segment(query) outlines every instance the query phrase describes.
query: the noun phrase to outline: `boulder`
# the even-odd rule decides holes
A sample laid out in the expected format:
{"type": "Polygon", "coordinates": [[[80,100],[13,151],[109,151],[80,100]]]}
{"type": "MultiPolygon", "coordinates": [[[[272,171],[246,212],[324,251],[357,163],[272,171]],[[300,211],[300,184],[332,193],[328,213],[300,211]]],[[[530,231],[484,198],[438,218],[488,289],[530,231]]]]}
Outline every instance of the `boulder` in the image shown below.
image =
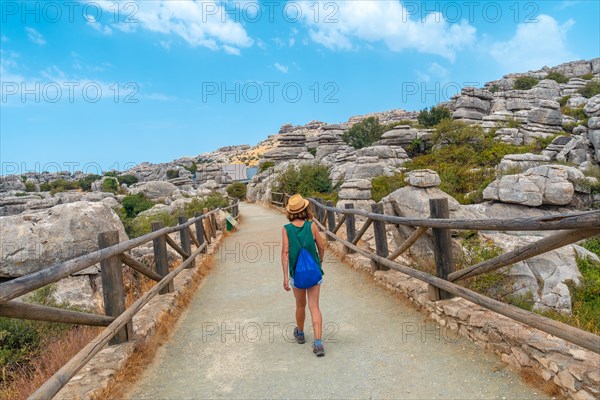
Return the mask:
{"type": "Polygon", "coordinates": [[[341,185],[339,195],[339,199],[344,200],[371,200],[371,182],[366,179],[358,179],[354,180],[346,181],[341,185]]]}
{"type": "Polygon", "coordinates": [[[528,178],[521,175],[506,175],[494,181],[483,190],[483,198],[486,200],[495,200],[507,203],[511,203],[532,206],[540,206],[543,202],[542,194],[537,186],[528,178]]]}
{"type": "Polygon", "coordinates": [[[542,196],[542,203],[549,205],[567,205],[572,202],[575,191],[574,183],[584,179],[584,174],[576,168],[560,165],[544,165],[532,168],[526,171],[523,175],[537,186],[542,196]]]}
{"type": "Polygon", "coordinates": [[[157,200],[166,198],[171,196],[177,189],[175,185],[169,182],[161,181],[148,181],[150,182],[138,183],[133,185],[130,189],[130,194],[135,194],[142,193],[147,197],[152,200],[157,200]]]}
{"type": "Polygon", "coordinates": [[[589,117],[596,117],[600,116],[600,94],[597,94],[588,100],[584,108],[584,113],[589,117]]]}
{"type": "Polygon", "coordinates": [[[408,172],[408,173],[405,179],[405,183],[412,186],[423,188],[437,187],[441,184],[441,180],[439,176],[435,171],[428,169],[421,170],[415,170],[408,172]]]}

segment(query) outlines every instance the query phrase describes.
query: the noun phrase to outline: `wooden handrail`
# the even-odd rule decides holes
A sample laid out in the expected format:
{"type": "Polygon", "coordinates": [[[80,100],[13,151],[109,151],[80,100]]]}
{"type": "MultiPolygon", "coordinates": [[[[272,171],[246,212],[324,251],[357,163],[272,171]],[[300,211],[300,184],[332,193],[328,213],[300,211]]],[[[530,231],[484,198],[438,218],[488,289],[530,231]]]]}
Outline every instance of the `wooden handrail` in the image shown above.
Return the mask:
{"type": "Polygon", "coordinates": [[[600,336],[594,334],[522,309],[487,297],[443,279],[431,275],[427,273],[410,268],[371,253],[339,237],[326,229],[316,218],[315,223],[329,236],[358,253],[378,263],[430,284],[449,293],[456,295],[490,310],[568,341],[596,353],[600,354],[600,336]]]}
{"type": "Polygon", "coordinates": [[[15,298],[47,285],[58,281],[93,265],[100,263],[100,262],[138,247],[159,237],[173,233],[190,226],[199,220],[204,219],[222,210],[227,210],[235,206],[235,204],[225,208],[213,210],[199,217],[193,218],[188,221],[184,224],[171,227],[167,227],[131,240],[124,242],[83,255],[70,260],[59,263],[30,274],[22,276],[0,284],[0,305],[15,298]]]}
{"type": "Polygon", "coordinates": [[[167,275],[159,282],[137,300],[94,339],[62,367],[49,379],[28,398],[32,400],[44,400],[49,399],[56,395],[69,380],[97,353],[124,327],[128,324],[135,315],[154,297],[165,287],[198,256],[206,245],[206,244],[195,250],[190,258],[189,258],[167,275]]]}
{"type": "Polygon", "coordinates": [[[411,218],[391,216],[369,212],[357,209],[343,209],[322,205],[313,199],[309,199],[317,208],[343,214],[352,214],[391,224],[408,225],[418,227],[445,229],[468,230],[511,231],[534,231],[595,228],[600,226],[600,211],[593,211],[569,213],[538,217],[505,219],[443,219],[421,218],[411,218]]]}

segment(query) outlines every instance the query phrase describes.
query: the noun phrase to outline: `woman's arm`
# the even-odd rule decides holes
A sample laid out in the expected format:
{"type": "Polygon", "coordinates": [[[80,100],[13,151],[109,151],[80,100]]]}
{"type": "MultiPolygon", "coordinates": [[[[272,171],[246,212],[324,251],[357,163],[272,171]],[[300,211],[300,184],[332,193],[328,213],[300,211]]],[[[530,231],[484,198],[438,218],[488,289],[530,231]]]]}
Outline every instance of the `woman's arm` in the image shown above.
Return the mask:
{"type": "Polygon", "coordinates": [[[284,279],[283,286],[286,291],[290,291],[289,280],[289,270],[288,266],[289,260],[289,245],[287,233],[285,226],[282,230],[282,247],[281,260],[283,272],[284,279]]]}
{"type": "Polygon", "coordinates": [[[313,223],[311,226],[311,228],[317,247],[321,263],[323,263],[324,258],[325,248],[323,239],[318,230],[317,226],[313,223]]]}

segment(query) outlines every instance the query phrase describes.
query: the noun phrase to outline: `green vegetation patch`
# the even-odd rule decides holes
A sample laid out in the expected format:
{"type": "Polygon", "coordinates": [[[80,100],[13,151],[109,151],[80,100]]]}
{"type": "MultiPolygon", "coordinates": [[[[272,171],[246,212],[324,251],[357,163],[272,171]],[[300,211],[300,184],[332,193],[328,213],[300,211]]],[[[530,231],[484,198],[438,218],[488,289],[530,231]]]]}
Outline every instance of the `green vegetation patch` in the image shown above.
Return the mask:
{"type": "Polygon", "coordinates": [[[405,177],[403,173],[398,173],[391,176],[377,176],[371,180],[372,187],[371,191],[372,195],[372,199],[376,202],[379,202],[385,197],[391,193],[405,186],[404,179],[405,177]]]}
{"type": "Polygon", "coordinates": [[[524,76],[516,79],[513,85],[513,89],[518,90],[529,90],[539,83],[539,79],[538,79],[534,77],[524,76]]]}
{"type": "Polygon", "coordinates": [[[335,185],[330,176],[330,171],[329,167],[316,163],[318,164],[304,164],[297,166],[291,165],[285,170],[281,172],[276,176],[273,187],[273,192],[281,192],[290,194],[294,194],[298,193],[305,197],[317,196],[322,197],[329,195],[338,196],[333,194],[338,191],[341,182],[335,185]]]}
{"type": "Polygon", "coordinates": [[[246,198],[247,186],[246,184],[239,182],[234,182],[227,187],[227,192],[230,197],[242,200],[246,198]]]}
{"type": "Polygon", "coordinates": [[[426,127],[432,127],[438,124],[444,120],[451,119],[451,115],[450,110],[442,106],[434,106],[429,110],[425,109],[421,110],[418,116],[418,121],[419,125],[426,127]]]}
{"type": "Polygon", "coordinates": [[[579,89],[579,93],[586,98],[590,98],[598,94],[600,94],[600,81],[594,80],[590,80],[583,88],[579,89]]]}

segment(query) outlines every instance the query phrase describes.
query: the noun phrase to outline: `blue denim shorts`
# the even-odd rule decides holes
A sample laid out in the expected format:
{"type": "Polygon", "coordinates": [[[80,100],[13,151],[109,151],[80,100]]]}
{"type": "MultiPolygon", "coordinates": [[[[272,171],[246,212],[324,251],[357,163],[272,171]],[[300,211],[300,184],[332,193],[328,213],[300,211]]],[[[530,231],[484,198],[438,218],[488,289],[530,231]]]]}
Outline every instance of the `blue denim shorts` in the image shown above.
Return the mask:
{"type": "MultiPolygon", "coordinates": [[[[293,278],[290,277],[289,279],[290,283],[290,287],[298,289],[300,288],[295,287],[293,278]]],[[[319,285],[323,282],[323,279],[322,279],[316,284],[319,285]]]]}

